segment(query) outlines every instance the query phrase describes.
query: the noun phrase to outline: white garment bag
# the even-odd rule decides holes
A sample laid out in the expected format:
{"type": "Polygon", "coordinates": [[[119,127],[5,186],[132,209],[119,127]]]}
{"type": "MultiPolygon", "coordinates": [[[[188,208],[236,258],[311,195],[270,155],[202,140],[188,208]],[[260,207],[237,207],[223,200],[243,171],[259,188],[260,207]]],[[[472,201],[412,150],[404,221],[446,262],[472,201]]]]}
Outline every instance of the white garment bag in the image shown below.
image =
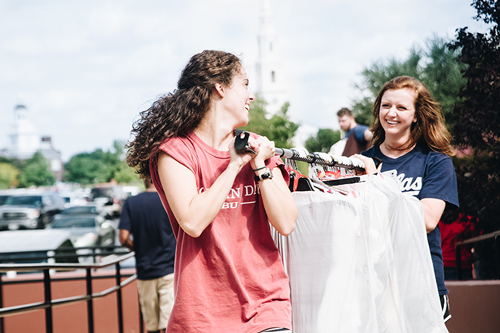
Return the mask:
{"type": "Polygon", "coordinates": [[[432,332],[447,332],[446,326],[444,325],[437,286],[429,247],[427,240],[427,235],[422,207],[420,201],[416,198],[400,191],[399,183],[393,173],[387,172],[378,177],[374,176],[370,178],[370,183],[386,195],[389,201],[389,222],[390,242],[394,255],[394,268],[396,284],[398,288],[397,306],[403,316],[404,326],[409,333],[432,332]]]}
{"type": "Polygon", "coordinates": [[[421,204],[418,200],[400,192],[398,182],[392,173],[366,177],[364,182],[342,187],[354,191],[354,195],[347,196],[336,193],[308,192],[294,192],[293,196],[300,212],[295,230],[286,238],[273,230],[276,243],[281,253],[290,281],[294,333],[320,333],[324,332],[347,333],[422,333],[447,332],[441,316],[439,299],[428,246],[421,204]]]}

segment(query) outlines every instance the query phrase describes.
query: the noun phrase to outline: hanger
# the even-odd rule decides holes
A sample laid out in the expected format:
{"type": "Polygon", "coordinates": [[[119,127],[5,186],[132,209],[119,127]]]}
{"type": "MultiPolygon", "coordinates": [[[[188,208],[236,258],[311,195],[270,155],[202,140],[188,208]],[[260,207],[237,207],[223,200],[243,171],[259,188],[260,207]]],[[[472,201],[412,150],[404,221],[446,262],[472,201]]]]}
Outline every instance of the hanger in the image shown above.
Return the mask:
{"type": "Polygon", "coordinates": [[[340,179],[330,180],[326,180],[322,182],[326,184],[326,185],[333,186],[344,185],[348,184],[359,183],[361,180],[362,179],[358,176],[352,176],[354,177],[338,178],[340,179]]]}
{"type": "Polygon", "coordinates": [[[299,178],[297,188],[294,190],[299,191],[314,191],[315,189],[312,184],[311,179],[307,178],[299,178]]]}

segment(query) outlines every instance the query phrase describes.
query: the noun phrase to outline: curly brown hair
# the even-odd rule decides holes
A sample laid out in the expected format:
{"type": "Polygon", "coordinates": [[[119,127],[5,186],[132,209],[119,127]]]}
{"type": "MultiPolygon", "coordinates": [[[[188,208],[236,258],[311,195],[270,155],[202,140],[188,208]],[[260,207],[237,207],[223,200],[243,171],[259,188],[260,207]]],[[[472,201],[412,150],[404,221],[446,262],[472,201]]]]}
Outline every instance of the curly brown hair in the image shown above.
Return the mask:
{"type": "Polygon", "coordinates": [[[140,118],[133,123],[131,134],[135,137],[126,144],[127,153],[126,162],[131,167],[143,178],[150,178],[149,162],[152,156],[158,153],[157,149],[162,142],[168,138],[186,135],[198,126],[210,107],[212,93],[217,83],[227,86],[231,85],[233,77],[241,71],[242,65],[240,59],[233,54],[221,51],[206,50],[193,56],[183,70],[177,84],[177,89],[161,97],[152,104],[150,108],[140,113],[140,118]]]}
{"type": "Polygon", "coordinates": [[[454,151],[450,143],[451,136],[445,125],[444,115],[441,108],[425,85],[415,78],[407,76],[399,76],[385,83],[375,100],[373,107],[373,120],[370,129],[373,134],[372,145],[381,145],[385,140],[385,132],[380,122],[379,115],[382,97],[387,90],[409,89],[415,92],[415,116],[417,121],[412,124],[409,140],[403,147],[393,147],[394,149],[403,150],[407,149],[417,144],[419,140],[424,140],[430,149],[434,151],[443,153],[449,156],[455,155],[454,151]]]}

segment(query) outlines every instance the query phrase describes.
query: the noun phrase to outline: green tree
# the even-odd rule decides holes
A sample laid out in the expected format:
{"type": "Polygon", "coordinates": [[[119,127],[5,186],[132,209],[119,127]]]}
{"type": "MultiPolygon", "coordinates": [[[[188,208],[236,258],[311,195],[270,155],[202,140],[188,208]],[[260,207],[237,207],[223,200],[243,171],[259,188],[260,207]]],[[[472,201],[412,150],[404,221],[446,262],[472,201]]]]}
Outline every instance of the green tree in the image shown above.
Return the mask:
{"type": "Polygon", "coordinates": [[[65,179],[69,181],[85,185],[108,182],[113,178],[119,183],[138,183],[139,179],[134,170],[126,165],[125,160],[124,142],[116,139],[113,143],[113,149],[109,151],[105,151],[98,149],[91,153],[81,153],[74,156],[64,165],[66,170],[65,179]]]}
{"type": "Polygon", "coordinates": [[[111,174],[109,168],[101,157],[104,153],[100,148],[92,153],[81,153],[73,156],[65,165],[65,170],[66,172],[65,177],[67,181],[73,182],[85,185],[96,183],[108,182],[111,178],[111,174]]]}
{"type": "Polygon", "coordinates": [[[129,167],[129,166],[124,163],[123,165],[119,166],[119,168],[115,170],[113,179],[114,178],[117,182],[117,183],[124,184],[140,184],[144,183],[139,179],[139,176],[135,173],[134,169],[129,167]]]}
{"type": "Polygon", "coordinates": [[[19,171],[16,167],[9,163],[0,163],[0,189],[10,189],[8,188],[16,187],[19,183],[17,178],[20,172],[19,171]]]}
{"type": "Polygon", "coordinates": [[[291,148],[293,145],[292,140],[299,126],[299,125],[291,121],[290,120],[288,114],[289,103],[287,101],[276,114],[268,118],[268,113],[266,110],[267,103],[264,99],[257,95],[255,99],[251,104],[249,112],[249,123],[240,129],[252,132],[260,135],[265,136],[270,140],[275,142],[275,146],[279,148],[291,148]]]}
{"type": "Polygon", "coordinates": [[[436,36],[427,40],[425,48],[413,47],[406,59],[401,61],[394,58],[390,59],[386,62],[378,61],[363,70],[361,74],[363,78],[361,83],[355,87],[362,92],[368,92],[370,96],[365,96],[355,101],[352,108],[356,121],[361,124],[370,125],[372,118],[372,109],[375,98],[385,83],[395,77],[403,75],[412,76],[425,84],[442,107],[448,125],[451,129],[456,121],[456,117],[453,112],[453,106],[459,101],[458,90],[466,83],[460,72],[467,66],[457,61],[458,50],[453,50],[449,48],[445,39],[436,36]]]}
{"type": "Polygon", "coordinates": [[[458,92],[466,83],[466,79],[463,78],[462,71],[468,66],[463,63],[456,60],[460,50],[451,49],[448,45],[448,41],[442,38],[435,37],[435,38],[427,41],[427,48],[426,55],[428,62],[423,69],[422,80],[442,107],[449,129],[452,130],[457,120],[457,117],[453,110],[456,103],[461,101],[458,92]]]}
{"type": "Polygon", "coordinates": [[[139,178],[139,176],[135,173],[134,169],[129,167],[125,162],[126,154],[124,147],[126,142],[119,140],[115,140],[113,143],[114,152],[110,152],[110,154],[108,157],[108,162],[111,168],[111,178],[122,184],[127,183],[142,184],[143,182],[139,178]]]}
{"type": "MultiPolygon", "coordinates": [[[[466,79],[466,85],[458,92],[461,100],[454,109],[456,120],[454,132],[461,135],[454,135],[455,144],[470,151],[466,158],[455,158],[461,217],[465,220],[470,217],[473,221],[478,221],[475,225],[476,232],[489,233],[500,229],[500,155],[500,33],[499,29],[500,17],[500,2],[491,0],[475,0],[472,4],[477,10],[477,20],[481,20],[490,25],[489,33],[475,33],[469,32],[467,27],[457,30],[456,40],[449,44],[451,49],[459,51],[458,60],[466,66],[462,76],[466,79]]],[[[489,243],[485,241],[474,245],[476,252],[486,263],[486,275],[495,270],[495,252],[493,246],[493,242],[489,243]]]]}
{"type": "Polygon", "coordinates": [[[55,177],[49,168],[49,165],[47,161],[40,151],[39,151],[34,154],[32,158],[26,160],[24,167],[21,171],[19,175],[19,187],[40,186],[44,186],[53,185],[56,181],[55,177]]]}
{"type": "Polygon", "coordinates": [[[113,147],[114,151],[110,153],[108,160],[111,167],[111,179],[115,179],[117,183],[122,184],[130,184],[141,185],[144,183],[135,172],[133,168],[129,167],[125,161],[126,156],[125,149],[125,141],[115,140],[113,143],[113,147]]]}
{"type": "Polygon", "coordinates": [[[355,118],[356,123],[368,126],[370,126],[373,118],[372,111],[374,101],[375,97],[371,96],[372,97],[363,97],[362,99],[356,100],[352,109],[353,114],[355,118]]]}
{"type": "Polygon", "coordinates": [[[2,156],[0,154],[0,163],[7,163],[12,164],[13,162],[13,160],[8,158],[4,156],[2,156]]]}
{"type": "Polygon", "coordinates": [[[334,131],[331,129],[319,129],[316,136],[310,136],[305,142],[305,148],[310,152],[320,152],[329,153],[331,146],[340,140],[341,135],[339,130],[334,131]]]}

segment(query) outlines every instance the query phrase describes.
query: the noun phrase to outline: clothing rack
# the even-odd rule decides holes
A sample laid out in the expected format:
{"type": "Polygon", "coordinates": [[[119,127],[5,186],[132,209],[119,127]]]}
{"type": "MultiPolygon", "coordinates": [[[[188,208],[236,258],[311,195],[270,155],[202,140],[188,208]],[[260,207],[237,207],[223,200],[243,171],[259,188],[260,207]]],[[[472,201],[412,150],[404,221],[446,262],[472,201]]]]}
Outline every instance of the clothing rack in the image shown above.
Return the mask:
{"type": "Polygon", "coordinates": [[[303,148],[293,148],[289,149],[281,148],[275,148],[275,156],[282,158],[298,161],[306,162],[311,164],[328,165],[326,166],[345,168],[343,169],[353,170],[364,171],[364,166],[363,162],[359,159],[354,157],[336,156],[318,152],[312,153],[307,152],[307,150],[303,148]]]}
{"type": "MultiPolygon", "coordinates": [[[[304,148],[293,148],[289,149],[281,148],[275,148],[275,156],[287,159],[306,162],[312,164],[316,164],[342,168],[353,171],[355,170],[363,172],[364,170],[364,163],[359,159],[354,157],[336,156],[320,152],[310,153],[304,148]]],[[[252,153],[256,153],[248,143],[248,140],[250,136],[250,132],[242,131],[237,129],[234,131],[235,139],[234,146],[237,151],[243,151],[252,153]]],[[[377,164],[376,159],[375,162],[377,164]]]]}

